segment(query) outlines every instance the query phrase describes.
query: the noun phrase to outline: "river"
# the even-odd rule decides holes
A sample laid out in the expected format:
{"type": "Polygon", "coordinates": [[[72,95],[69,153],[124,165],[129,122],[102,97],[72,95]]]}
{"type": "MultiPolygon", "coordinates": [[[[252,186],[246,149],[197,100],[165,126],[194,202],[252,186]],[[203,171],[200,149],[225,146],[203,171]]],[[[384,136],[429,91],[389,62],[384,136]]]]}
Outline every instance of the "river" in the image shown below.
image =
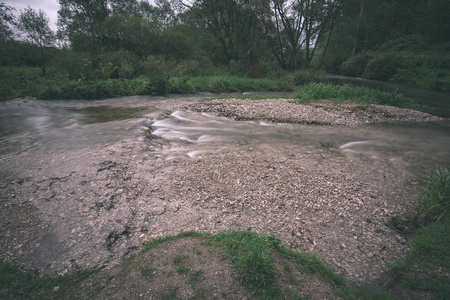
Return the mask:
{"type": "MultiPolygon", "coordinates": [[[[343,151],[355,153],[364,152],[369,155],[377,156],[377,152],[390,153],[400,153],[411,156],[411,163],[420,168],[448,163],[450,144],[450,132],[448,126],[406,126],[376,125],[369,128],[313,127],[283,124],[270,124],[263,122],[236,122],[230,119],[217,117],[212,115],[186,111],[175,111],[164,120],[152,121],[166,111],[161,103],[181,101],[182,96],[153,97],[137,96],[91,101],[82,100],[36,101],[23,102],[17,105],[7,105],[0,108],[0,159],[5,160],[17,153],[30,152],[48,153],[79,151],[101,147],[126,139],[137,138],[143,133],[138,130],[141,126],[153,123],[154,134],[171,144],[164,147],[165,151],[162,155],[169,159],[179,156],[195,156],[208,152],[215,153],[231,149],[233,144],[244,141],[254,143],[275,143],[288,140],[294,143],[318,143],[331,144],[343,151]]],[[[428,105],[436,116],[450,117],[450,94],[424,90],[375,81],[331,75],[328,78],[333,81],[347,82],[401,92],[415,100],[428,105]]]]}
{"type": "MultiPolygon", "coordinates": [[[[410,211],[412,203],[408,196],[416,196],[415,184],[419,183],[437,166],[450,164],[450,127],[447,122],[419,123],[414,125],[316,126],[255,121],[241,121],[186,109],[189,105],[203,101],[201,96],[174,96],[158,97],[136,96],[92,101],[82,100],[41,101],[37,100],[17,100],[4,103],[0,106],[0,196],[2,200],[0,214],[0,260],[19,263],[38,270],[57,271],[80,267],[105,266],[119,262],[122,256],[137,249],[149,239],[186,230],[196,230],[212,232],[251,227],[256,231],[275,235],[293,247],[307,247],[335,266],[342,267],[356,282],[367,276],[378,277],[385,262],[403,255],[407,244],[396,245],[403,238],[387,224],[390,217],[410,211]],[[317,218],[322,218],[327,225],[317,230],[317,218]],[[363,240],[372,236],[381,240],[376,243],[363,240]],[[352,260],[356,257],[361,262],[358,268],[352,260]]],[[[442,104],[448,110],[449,102],[438,100],[442,104]]]]}

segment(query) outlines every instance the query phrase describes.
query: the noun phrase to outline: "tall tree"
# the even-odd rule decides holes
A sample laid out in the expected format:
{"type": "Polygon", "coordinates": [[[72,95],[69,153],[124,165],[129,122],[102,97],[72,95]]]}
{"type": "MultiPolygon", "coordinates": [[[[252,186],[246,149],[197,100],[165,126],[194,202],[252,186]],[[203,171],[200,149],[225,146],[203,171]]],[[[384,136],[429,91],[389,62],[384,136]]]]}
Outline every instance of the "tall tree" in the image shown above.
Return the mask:
{"type": "Polygon", "coordinates": [[[186,8],[192,12],[197,16],[197,23],[200,27],[204,26],[209,30],[221,45],[224,61],[228,63],[232,60],[240,61],[250,53],[251,54],[258,34],[257,29],[257,17],[251,6],[251,0],[195,0],[191,1],[183,0],[177,0],[178,6],[186,8]]]}
{"type": "Polygon", "coordinates": [[[60,39],[67,39],[73,44],[78,42],[84,50],[89,50],[100,51],[101,43],[97,27],[101,23],[109,16],[108,7],[108,0],[59,0],[60,8],[58,12],[58,34],[60,39]]]}
{"type": "Polygon", "coordinates": [[[13,8],[5,5],[4,3],[0,3],[0,42],[3,42],[8,40],[12,37],[13,33],[10,27],[10,25],[14,19],[12,12],[13,8]]]}
{"type": "Polygon", "coordinates": [[[49,19],[46,15],[42,10],[36,11],[30,7],[28,7],[21,12],[18,21],[17,26],[19,30],[22,34],[24,40],[36,46],[38,50],[37,54],[39,58],[39,66],[41,69],[44,77],[46,74],[46,69],[48,57],[48,48],[53,47],[56,40],[56,36],[49,26],[49,19]]]}
{"type": "Polygon", "coordinates": [[[314,55],[317,41],[320,39],[324,29],[328,24],[333,23],[336,17],[336,12],[340,1],[326,0],[257,0],[253,2],[259,18],[263,25],[268,43],[274,55],[281,66],[287,70],[294,70],[297,66],[297,60],[298,54],[301,49],[305,49],[304,61],[304,65],[307,69],[314,55]]]}

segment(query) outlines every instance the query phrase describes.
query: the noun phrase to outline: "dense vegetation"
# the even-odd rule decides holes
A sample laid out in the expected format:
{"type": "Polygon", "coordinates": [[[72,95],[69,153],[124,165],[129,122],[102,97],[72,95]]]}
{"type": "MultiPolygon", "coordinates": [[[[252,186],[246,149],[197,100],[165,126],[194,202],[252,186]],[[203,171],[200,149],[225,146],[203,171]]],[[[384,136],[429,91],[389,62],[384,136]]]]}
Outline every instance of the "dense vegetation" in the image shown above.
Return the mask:
{"type": "Polygon", "coordinates": [[[23,96],[33,96],[41,98],[94,98],[118,95],[197,92],[201,90],[216,91],[233,91],[243,89],[283,90],[310,80],[307,75],[329,72],[375,79],[413,83],[424,87],[445,90],[450,90],[450,3],[446,0],[401,0],[397,1],[329,0],[157,0],[152,4],[144,0],[59,0],[57,32],[52,31],[44,11],[27,8],[14,17],[14,9],[0,2],[0,100],[23,96]],[[229,86],[222,76],[232,76],[231,82],[236,83],[238,78],[265,78],[270,81],[263,84],[256,82],[244,87],[229,86]],[[198,85],[200,76],[211,76],[207,84],[198,85]]]}
{"type": "Polygon", "coordinates": [[[395,264],[392,269],[392,280],[412,289],[428,291],[433,293],[436,299],[447,299],[450,292],[450,278],[447,276],[450,268],[450,170],[447,168],[438,167],[429,178],[429,184],[425,190],[422,198],[417,205],[416,214],[414,218],[414,223],[418,228],[414,235],[412,248],[403,261],[395,264]]]}

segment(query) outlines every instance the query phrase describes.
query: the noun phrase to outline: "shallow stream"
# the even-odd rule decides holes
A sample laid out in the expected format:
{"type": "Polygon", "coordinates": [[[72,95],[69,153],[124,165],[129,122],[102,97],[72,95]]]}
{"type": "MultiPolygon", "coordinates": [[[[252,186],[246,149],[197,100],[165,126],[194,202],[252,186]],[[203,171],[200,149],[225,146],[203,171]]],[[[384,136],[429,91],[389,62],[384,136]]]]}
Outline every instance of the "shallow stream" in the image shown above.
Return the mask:
{"type": "Polygon", "coordinates": [[[142,125],[149,126],[153,130],[152,134],[162,138],[156,149],[159,156],[164,159],[174,159],[182,157],[195,158],[204,155],[252,148],[260,144],[276,145],[286,143],[302,145],[317,145],[343,152],[351,159],[352,155],[365,155],[373,159],[405,159],[412,168],[417,170],[433,168],[438,165],[447,165],[450,160],[450,128],[446,126],[427,125],[407,126],[379,125],[352,128],[324,126],[311,126],[262,122],[235,121],[231,119],[210,114],[181,110],[169,114],[160,106],[161,102],[176,101],[182,98],[144,97],[126,97],[93,101],[78,100],[68,101],[32,101],[4,107],[0,109],[0,156],[2,160],[13,159],[15,154],[26,152],[33,156],[33,152],[51,154],[57,152],[78,152],[90,149],[101,148],[116,142],[142,137],[142,125]]]}

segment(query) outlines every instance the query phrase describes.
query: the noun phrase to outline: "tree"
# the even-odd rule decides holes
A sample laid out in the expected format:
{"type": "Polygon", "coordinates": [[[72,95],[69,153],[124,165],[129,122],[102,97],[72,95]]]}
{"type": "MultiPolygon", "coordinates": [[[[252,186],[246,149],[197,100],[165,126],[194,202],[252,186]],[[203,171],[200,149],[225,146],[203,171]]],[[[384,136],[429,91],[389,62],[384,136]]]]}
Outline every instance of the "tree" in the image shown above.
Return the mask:
{"type": "Polygon", "coordinates": [[[8,40],[12,37],[13,33],[9,25],[10,25],[13,20],[14,20],[12,13],[13,8],[10,7],[5,5],[4,3],[0,3],[0,42],[4,42],[8,40]]]}
{"type": "Polygon", "coordinates": [[[38,64],[41,69],[44,77],[46,74],[46,68],[48,56],[48,48],[53,47],[56,40],[56,36],[49,26],[49,19],[42,10],[36,11],[29,6],[20,13],[18,20],[17,27],[22,34],[24,40],[37,47],[38,64]]]}
{"type": "Polygon", "coordinates": [[[191,16],[195,14],[198,27],[206,27],[220,44],[225,63],[229,63],[232,60],[241,61],[246,58],[254,52],[255,42],[258,38],[258,25],[256,15],[251,4],[252,0],[199,0],[189,1],[177,0],[178,7],[183,7],[187,9],[191,12],[191,16]]]}
{"type": "Polygon", "coordinates": [[[161,23],[157,20],[149,20],[138,17],[118,15],[114,15],[104,20],[96,29],[101,46],[103,51],[110,51],[127,50],[134,54],[139,58],[143,58],[151,54],[156,54],[160,51],[162,35],[161,23]]]}
{"type": "Polygon", "coordinates": [[[304,61],[304,65],[307,69],[315,53],[315,46],[322,36],[324,29],[335,21],[337,14],[337,9],[342,1],[332,0],[255,0],[253,3],[259,19],[262,22],[267,41],[275,57],[283,69],[288,70],[294,70],[297,66],[297,57],[301,49],[305,49],[304,61]]]}
{"type": "Polygon", "coordinates": [[[108,16],[108,0],[59,0],[60,8],[58,11],[58,35],[60,39],[66,39],[74,46],[80,50],[99,52],[101,46],[101,42],[98,34],[97,25],[103,22],[108,16]]]}

